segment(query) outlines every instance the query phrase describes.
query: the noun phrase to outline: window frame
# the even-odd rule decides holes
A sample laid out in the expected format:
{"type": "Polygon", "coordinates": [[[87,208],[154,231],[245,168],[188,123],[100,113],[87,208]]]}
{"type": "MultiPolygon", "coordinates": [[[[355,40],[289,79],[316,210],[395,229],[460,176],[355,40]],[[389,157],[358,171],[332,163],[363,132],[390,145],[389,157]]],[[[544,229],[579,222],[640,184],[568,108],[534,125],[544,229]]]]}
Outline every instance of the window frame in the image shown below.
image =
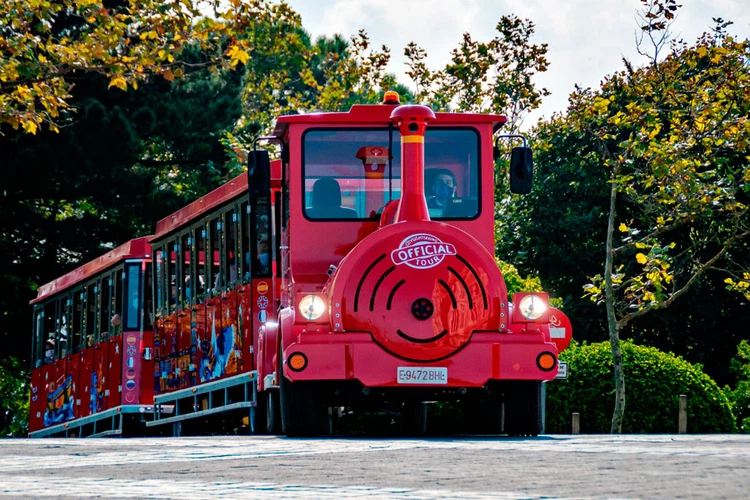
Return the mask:
{"type": "MultiPolygon", "coordinates": [[[[351,131],[381,131],[387,135],[393,131],[393,138],[398,137],[398,141],[391,141],[391,147],[401,147],[401,137],[397,128],[391,128],[387,127],[310,127],[303,131],[300,140],[301,161],[300,176],[301,182],[300,186],[301,212],[304,219],[312,223],[329,222],[354,222],[358,223],[369,222],[377,222],[381,216],[361,218],[310,218],[306,211],[306,193],[305,189],[306,173],[306,138],[309,133],[323,131],[328,132],[351,131]]],[[[464,221],[477,220],[482,214],[482,193],[483,181],[482,146],[482,136],[479,130],[473,126],[466,125],[462,126],[436,126],[426,129],[425,140],[432,131],[471,131],[476,138],[477,194],[477,210],[474,215],[467,217],[431,217],[432,220],[444,222],[464,221]]],[[[400,193],[396,199],[391,191],[391,201],[401,199],[400,193]]],[[[403,172],[402,165],[399,165],[400,171],[403,172]]]]}

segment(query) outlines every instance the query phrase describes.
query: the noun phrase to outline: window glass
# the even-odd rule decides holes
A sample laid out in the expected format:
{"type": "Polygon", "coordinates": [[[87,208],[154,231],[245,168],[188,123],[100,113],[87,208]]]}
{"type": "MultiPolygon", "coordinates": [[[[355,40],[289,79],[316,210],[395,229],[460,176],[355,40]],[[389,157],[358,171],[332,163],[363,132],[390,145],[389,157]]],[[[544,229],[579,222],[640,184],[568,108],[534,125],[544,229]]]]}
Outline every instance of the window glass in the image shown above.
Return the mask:
{"type": "MultiPolygon", "coordinates": [[[[389,129],[367,129],[333,130],[310,130],[304,134],[304,204],[306,216],[310,219],[338,220],[345,219],[377,219],[387,201],[400,198],[401,182],[400,134],[394,129],[392,144],[389,144],[389,129]],[[389,154],[393,157],[392,170],[388,163],[389,154]]],[[[425,194],[431,216],[437,219],[471,218],[479,214],[479,134],[473,129],[427,129],[425,140],[425,194]]]]}
{"type": "Polygon", "coordinates": [[[195,242],[195,250],[197,258],[196,278],[197,282],[197,298],[198,302],[201,302],[205,293],[206,273],[206,261],[207,257],[206,244],[206,233],[205,226],[201,224],[194,232],[196,241],[195,242]]]}
{"type": "Polygon", "coordinates": [[[168,283],[168,288],[167,301],[170,313],[175,311],[178,294],[177,258],[179,253],[177,242],[173,240],[167,243],[167,258],[166,275],[168,283]]]}
{"type": "Polygon", "coordinates": [[[239,264],[239,275],[243,281],[248,279],[250,276],[251,248],[250,243],[249,206],[248,202],[242,202],[239,209],[240,221],[238,227],[238,234],[240,245],[238,258],[239,264]]]}
{"type": "Polygon", "coordinates": [[[100,304],[99,333],[101,341],[107,341],[110,336],[110,323],[113,321],[111,309],[111,289],[112,281],[110,276],[103,276],[101,281],[100,304]]]}
{"type": "Polygon", "coordinates": [[[165,304],[165,281],[164,254],[163,249],[160,247],[154,251],[154,256],[153,260],[155,264],[155,271],[156,277],[155,281],[156,287],[155,293],[157,310],[161,311],[165,304]]]}
{"type": "Polygon", "coordinates": [[[267,277],[271,275],[272,265],[271,228],[271,215],[269,209],[269,198],[266,196],[258,198],[256,206],[257,208],[254,219],[255,223],[255,245],[254,252],[251,256],[251,262],[252,273],[254,277],[267,277]]]}
{"type": "Polygon", "coordinates": [[[51,363],[58,356],[59,346],[56,337],[55,327],[56,305],[54,301],[45,303],[43,314],[44,319],[43,334],[45,345],[44,349],[45,355],[44,364],[51,363]]]}
{"type": "Polygon", "coordinates": [[[180,281],[182,284],[180,303],[193,300],[195,291],[193,280],[193,274],[191,273],[192,253],[192,238],[189,232],[183,235],[182,234],[180,245],[181,256],[180,263],[181,264],[180,281]]]}
{"type": "Polygon", "coordinates": [[[85,300],[85,293],[83,289],[78,289],[73,292],[72,296],[73,300],[72,319],[71,323],[72,327],[72,344],[76,350],[80,350],[83,346],[83,304],[85,300]]]}
{"type": "Polygon", "coordinates": [[[237,282],[238,276],[236,263],[237,229],[237,212],[233,209],[224,213],[223,216],[226,239],[223,252],[222,251],[224,267],[223,268],[225,284],[232,285],[237,282]]]}
{"type": "Polygon", "coordinates": [[[140,304],[139,300],[140,288],[140,264],[133,264],[131,265],[126,265],[125,292],[125,327],[129,330],[139,328],[140,318],[140,304]]]}
{"type": "Polygon", "coordinates": [[[85,345],[89,347],[93,346],[97,341],[96,335],[97,331],[96,313],[97,311],[97,298],[98,292],[96,284],[90,282],[86,287],[85,328],[85,345]]]}
{"type": "Polygon", "coordinates": [[[64,357],[77,350],[75,346],[71,346],[71,340],[69,337],[70,329],[71,303],[69,297],[64,297],[59,300],[58,308],[57,323],[57,330],[60,347],[60,356],[64,357]]]}
{"type": "Polygon", "coordinates": [[[144,293],[145,297],[143,314],[144,320],[144,330],[149,330],[153,329],[153,308],[152,285],[153,278],[152,275],[152,267],[150,263],[146,263],[145,272],[145,276],[144,293]]]}
{"type": "Polygon", "coordinates": [[[112,336],[119,336],[122,332],[123,296],[123,278],[124,272],[122,267],[113,272],[113,282],[112,291],[113,295],[112,302],[112,309],[114,312],[113,317],[114,321],[111,321],[112,331],[112,336]]]}
{"type": "Polygon", "coordinates": [[[215,291],[223,287],[221,268],[221,232],[222,222],[218,219],[213,219],[208,223],[209,229],[209,275],[211,279],[211,283],[215,291]]]}
{"type": "Polygon", "coordinates": [[[44,363],[45,351],[44,322],[44,315],[43,308],[35,308],[34,325],[33,361],[33,367],[39,367],[44,363]]]}

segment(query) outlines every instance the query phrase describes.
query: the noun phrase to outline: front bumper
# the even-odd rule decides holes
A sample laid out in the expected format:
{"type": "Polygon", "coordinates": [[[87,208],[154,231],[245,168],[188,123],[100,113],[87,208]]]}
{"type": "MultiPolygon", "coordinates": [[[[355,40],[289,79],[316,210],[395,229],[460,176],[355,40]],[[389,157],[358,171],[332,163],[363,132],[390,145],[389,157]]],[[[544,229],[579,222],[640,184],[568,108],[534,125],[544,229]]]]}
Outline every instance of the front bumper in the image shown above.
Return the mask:
{"type": "MultiPolygon", "coordinates": [[[[302,371],[292,371],[284,362],[284,375],[291,381],[312,381],[357,380],[367,387],[390,386],[406,386],[398,383],[397,374],[399,368],[410,367],[447,367],[447,382],[439,385],[446,387],[482,387],[490,380],[533,380],[542,381],[551,380],[557,375],[557,363],[551,370],[545,371],[537,367],[537,357],[543,353],[552,353],[556,359],[558,353],[554,344],[542,341],[540,336],[529,334],[505,334],[490,332],[474,333],[467,344],[450,357],[430,363],[408,361],[394,356],[375,343],[369,333],[323,334],[303,334],[284,350],[284,360],[294,353],[303,353],[307,359],[307,366],[302,371]]],[[[408,384],[408,386],[432,386],[436,384],[408,384]]]]}

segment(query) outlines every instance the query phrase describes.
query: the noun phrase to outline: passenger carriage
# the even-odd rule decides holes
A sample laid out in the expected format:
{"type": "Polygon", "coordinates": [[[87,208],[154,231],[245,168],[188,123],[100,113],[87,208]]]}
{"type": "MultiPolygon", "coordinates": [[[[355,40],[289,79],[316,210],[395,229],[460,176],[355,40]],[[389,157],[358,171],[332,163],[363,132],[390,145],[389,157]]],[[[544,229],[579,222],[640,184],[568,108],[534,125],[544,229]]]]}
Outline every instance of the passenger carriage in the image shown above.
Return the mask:
{"type": "Polygon", "coordinates": [[[153,387],[152,364],[141,361],[152,345],[151,270],[150,262],[151,250],[146,238],[139,238],[128,242],[92,261],[39,288],[37,297],[33,300],[32,367],[29,429],[30,437],[138,434],[143,432],[141,424],[142,417],[153,413],[153,387]]]}

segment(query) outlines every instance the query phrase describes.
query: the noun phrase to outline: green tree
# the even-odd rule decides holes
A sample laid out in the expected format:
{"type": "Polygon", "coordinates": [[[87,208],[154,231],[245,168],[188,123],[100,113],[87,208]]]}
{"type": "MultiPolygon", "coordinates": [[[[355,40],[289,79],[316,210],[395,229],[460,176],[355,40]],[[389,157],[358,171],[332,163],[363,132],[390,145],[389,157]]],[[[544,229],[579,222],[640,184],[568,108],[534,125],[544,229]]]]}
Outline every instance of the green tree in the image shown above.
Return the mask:
{"type": "Polygon", "coordinates": [[[62,0],[54,2],[38,0],[10,0],[0,4],[0,122],[33,134],[45,123],[53,131],[71,120],[71,90],[82,73],[91,72],[106,76],[110,86],[124,90],[134,88],[154,74],[169,80],[182,76],[191,63],[179,56],[186,46],[197,45],[209,56],[203,65],[234,67],[253,59],[252,67],[258,70],[251,79],[257,96],[273,95],[269,90],[282,88],[288,79],[273,78],[295,61],[295,57],[284,57],[299,52],[301,45],[299,16],[284,3],[272,3],[266,0],[172,0],[62,0]],[[262,73],[270,56],[275,71],[262,73]]]}
{"type": "MultiPolygon", "coordinates": [[[[576,126],[595,137],[610,184],[604,272],[585,288],[593,300],[605,304],[615,370],[616,400],[611,432],[621,432],[625,405],[625,384],[619,347],[620,332],[633,320],[654,310],[666,308],[691,288],[710,270],[725,270],[735,275],[742,262],[736,258],[746,252],[750,226],[748,219],[748,162],[744,155],[750,139],[747,118],[750,102],[746,90],[750,77],[746,63],[750,49],[750,41],[738,42],[720,30],[714,35],[705,34],[693,48],[675,43],[665,60],[637,70],[631,68],[607,78],[598,92],[585,91],[578,94],[572,116],[576,126]],[[617,209],[618,196],[624,196],[630,207],[625,213],[617,209]]],[[[666,19],[670,18],[672,9],[658,11],[666,19]]],[[[658,16],[647,18],[654,23],[660,22],[658,16]]]]}
{"type": "Polygon", "coordinates": [[[473,40],[469,33],[465,33],[458,47],[451,52],[451,60],[442,71],[432,71],[425,65],[426,52],[413,42],[406,47],[404,53],[408,60],[408,75],[416,85],[416,100],[432,103],[436,109],[445,110],[452,107],[461,112],[506,113],[509,119],[505,129],[509,133],[516,133],[526,115],[541,104],[541,99],[550,93],[544,88],[538,89],[533,82],[534,75],[546,71],[549,64],[546,58],[547,44],[536,45],[530,42],[535,30],[535,24],[527,19],[521,19],[514,15],[502,16],[496,27],[497,36],[486,43],[473,40]]]}
{"type": "Polygon", "coordinates": [[[750,433],[750,344],[747,340],[743,340],[737,347],[737,357],[731,361],[731,366],[737,377],[737,382],[734,390],[726,386],[725,393],[732,405],[733,412],[736,417],[739,430],[744,433],[750,433]]]}
{"type": "MultiPolygon", "coordinates": [[[[93,73],[79,79],[69,102],[78,109],[75,122],[55,133],[45,129],[34,135],[10,129],[0,137],[0,148],[3,152],[3,197],[0,206],[0,277],[7,286],[0,296],[0,342],[5,352],[27,360],[28,303],[38,286],[115,246],[137,235],[151,234],[156,220],[217,186],[233,174],[221,139],[241,115],[242,73],[237,71],[213,72],[205,68],[190,70],[184,79],[171,81],[159,78],[131,93],[109,88],[107,78],[93,73]]],[[[201,51],[182,55],[200,61],[201,51]]]]}
{"type": "Polygon", "coordinates": [[[0,436],[25,436],[28,429],[29,399],[29,391],[28,374],[22,367],[20,362],[12,357],[6,357],[0,365],[0,436]]]}

